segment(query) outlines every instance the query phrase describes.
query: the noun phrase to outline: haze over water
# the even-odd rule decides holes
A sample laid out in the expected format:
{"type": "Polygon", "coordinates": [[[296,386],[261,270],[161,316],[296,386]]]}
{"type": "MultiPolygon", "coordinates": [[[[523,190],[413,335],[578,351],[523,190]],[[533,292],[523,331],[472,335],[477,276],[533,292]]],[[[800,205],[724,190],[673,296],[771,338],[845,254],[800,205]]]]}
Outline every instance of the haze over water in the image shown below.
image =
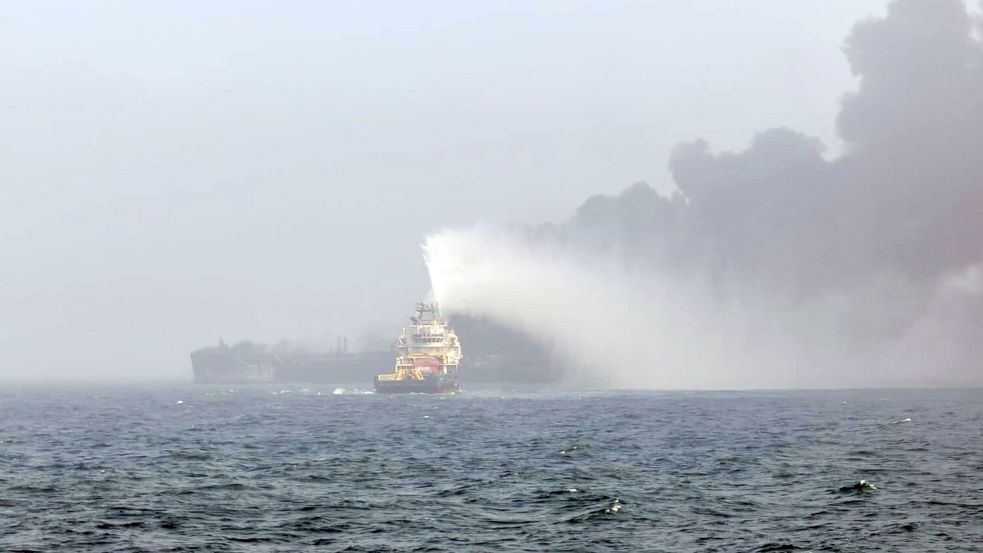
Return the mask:
{"type": "MultiPolygon", "coordinates": [[[[731,325],[791,327],[798,336],[764,328],[741,354],[774,372],[798,353],[804,333],[819,350],[876,349],[889,357],[925,385],[928,364],[950,385],[975,377],[964,365],[978,336],[980,260],[979,75],[976,2],[855,0],[804,4],[772,0],[675,3],[519,4],[442,2],[340,5],[304,2],[191,3],[45,2],[8,2],[0,29],[1,118],[0,289],[0,379],[187,378],[187,352],[223,338],[274,343],[283,338],[324,349],[346,335],[354,348],[392,334],[408,307],[426,295],[431,285],[418,246],[444,227],[467,236],[472,223],[545,230],[554,225],[573,253],[637,271],[645,294],[662,288],[666,271],[735,311],[731,325]],[[830,334],[830,327],[856,337],[856,345],[830,334]],[[767,364],[756,349],[783,353],[767,364]]],[[[707,329],[723,359],[736,344],[733,329],[707,329]]],[[[736,381],[712,367],[701,384],[713,388],[736,381]]],[[[859,370],[815,378],[828,387],[859,370]]],[[[826,363],[810,350],[804,371],[826,363]]],[[[682,314],[668,313],[657,326],[676,325],[682,314]]],[[[610,282],[631,293],[620,270],[610,282]]]]}

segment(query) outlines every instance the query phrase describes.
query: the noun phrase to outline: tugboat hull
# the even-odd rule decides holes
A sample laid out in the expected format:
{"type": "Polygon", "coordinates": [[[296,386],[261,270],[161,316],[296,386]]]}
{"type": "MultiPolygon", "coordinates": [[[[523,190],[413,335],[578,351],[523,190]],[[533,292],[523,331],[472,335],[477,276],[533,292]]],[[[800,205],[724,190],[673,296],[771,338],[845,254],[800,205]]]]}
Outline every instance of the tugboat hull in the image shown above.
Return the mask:
{"type": "Polygon", "coordinates": [[[375,380],[375,390],[379,393],[454,393],[460,390],[457,379],[448,378],[444,376],[439,376],[422,380],[381,380],[377,377],[375,380]]]}

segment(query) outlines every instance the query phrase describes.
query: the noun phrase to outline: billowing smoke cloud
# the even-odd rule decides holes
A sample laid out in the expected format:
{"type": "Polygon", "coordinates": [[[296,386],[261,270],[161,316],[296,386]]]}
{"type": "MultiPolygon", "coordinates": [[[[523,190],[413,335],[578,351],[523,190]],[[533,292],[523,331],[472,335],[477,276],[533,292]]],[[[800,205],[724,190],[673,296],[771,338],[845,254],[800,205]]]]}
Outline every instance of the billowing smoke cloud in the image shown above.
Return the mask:
{"type": "Polygon", "coordinates": [[[983,132],[983,47],[976,37],[980,26],[958,0],[898,0],[890,4],[886,17],[857,23],[843,48],[860,88],[844,96],[837,126],[847,148],[842,156],[828,161],[818,140],[784,128],[763,131],[745,151],[716,153],[702,140],[677,146],[668,164],[679,191],[668,198],[639,183],[615,197],[590,198],[563,224],[523,230],[481,229],[442,232],[428,238],[425,248],[435,292],[447,310],[471,313],[517,324],[534,336],[558,345],[572,368],[572,377],[614,386],[675,387],[752,387],[938,384],[983,381],[983,132]]]}

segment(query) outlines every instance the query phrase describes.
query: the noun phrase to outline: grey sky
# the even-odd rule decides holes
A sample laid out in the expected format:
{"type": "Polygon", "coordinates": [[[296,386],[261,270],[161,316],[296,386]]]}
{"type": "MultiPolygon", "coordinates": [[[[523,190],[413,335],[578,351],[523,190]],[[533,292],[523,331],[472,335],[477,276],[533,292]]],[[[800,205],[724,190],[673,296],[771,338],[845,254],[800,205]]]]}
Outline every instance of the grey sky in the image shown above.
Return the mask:
{"type": "Polygon", "coordinates": [[[307,2],[0,2],[0,190],[0,377],[68,375],[184,376],[188,371],[187,352],[220,336],[273,341],[281,337],[332,343],[334,335],[392,334],[428,285],[418,246],[425,232],[475,221],[534,222],[567,218],[588,195],[615,192],[640,179],[666,190],[672,181],[666,167],[673,144],[702,137],[719,150],[742,148],[760,129],[783,125],[820,138],[835,152],[838,98],[855,85],[840,47],[856,20],[883,12],[883,1],[722,1],[625,3],[519,2],[345,3],[307,2]]]}

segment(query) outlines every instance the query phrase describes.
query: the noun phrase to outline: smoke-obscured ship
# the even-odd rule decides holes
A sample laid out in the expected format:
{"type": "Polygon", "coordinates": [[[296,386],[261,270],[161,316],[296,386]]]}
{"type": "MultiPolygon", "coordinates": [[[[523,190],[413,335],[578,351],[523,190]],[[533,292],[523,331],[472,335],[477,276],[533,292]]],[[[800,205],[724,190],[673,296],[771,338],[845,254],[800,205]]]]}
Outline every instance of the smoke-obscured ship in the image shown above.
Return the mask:
{"type": "Polygon", "coordinates": [[[263,346],[248,341],[240,342],[230,347],[221,339],[218,346],[200,349],[190,354],[195,383],[235,383],[268,382],[273,381],[275,376],[274,357],[263,346]]]}
{"type": "Polygon", "coordinates": [[[190,355],[195,383],[226,384],[264,382],[297,382],[347,384],[363,382],[378,370],[379,366],[391,362],[394,353],[391,349],[369,350],[353,352],[348,350],[347,339],[339,338],[337,349],[325,352],[311,351],[286,345],[279,345],[270,350],[264,345],[248,341],[240,342],[230,347],[221,340],[218,346],[199,349],[190,355]]]}
{"type": "Polygon", "coordinates": [[[458,369],[462,358],[461,344],[454,331],[441,316],[437,304],[419,303],[409,326],[404,328],[397,342],[397,355],[394,372],[380,374],[375,377],[375,390],[384,393],[444,393],[459,391],[458,369]]]}
{"type": "MultiPolygon", "coordinates": [[[[284,340],[270,348],[257,342],[246,341],[230,346],[222,342],[217,346],[202,348],[191,354],[195,382],[228,384],[257,382],[308,383],[322,383],[357,387],[372,378],[383,367],[390,366],[397,354],[393,347],[386,345],[387,340],[368,336],[368,348],[350,352],[346,338],[339,338],[334,348],[297,344],[284,340]]],[[[549,385],[562,381],[564,367],[553,360],[552,347],[531,339],[514,325],[502,324],[461,314],[454,318],[454,332],[459,342],[467,342],[469,346],[467,358],[458,357],[459,368],[465,371],[471,384],[480,385],[522,384],[549,385]]]]}

